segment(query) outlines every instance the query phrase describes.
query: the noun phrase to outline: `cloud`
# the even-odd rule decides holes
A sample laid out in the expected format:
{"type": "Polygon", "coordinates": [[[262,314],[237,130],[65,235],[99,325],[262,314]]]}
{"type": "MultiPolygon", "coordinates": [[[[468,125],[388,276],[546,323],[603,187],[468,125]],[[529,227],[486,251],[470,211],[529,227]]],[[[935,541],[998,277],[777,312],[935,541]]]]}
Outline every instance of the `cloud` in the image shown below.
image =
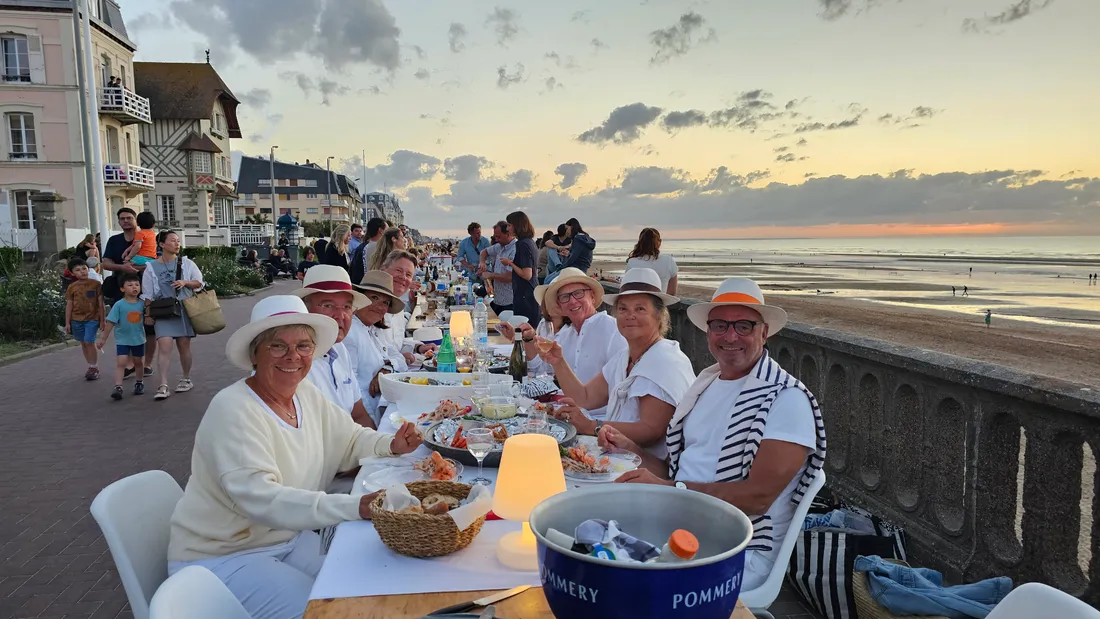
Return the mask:
{"type": "Polygon", "coordinates": [[[791,153],[785,153],[777,156],[775,160],[779,162],[787,163],[796,161],[797,158],[795,154],[791,153]]]}
{"type": "Polygon", "coordinates": [[[648,106],[639,102],[615,108],[603,123],[580,134],[576,139],[581,142],[598,144],[612,142],[619,144],[629,143],[639,138],[643,129],[657,119],[662,112],[661,108],[648,106]]]}
{"type": "Polygon", "coordinates": [[[695,44],[708,42],[717,39],[717,33],[713,28],[709,29],[708,34],[699,40],[696,36],[697,32],[704,28],[706,21],[702,16],[694,12],[690,12],[682,14],[677,23],[667,28],[656,30],[650,33],[649,40],[655,48],[654,56],[650,59],[651,64],[660,64],[687,53],[695,44]]]}
{"type": "Polygon", "coordinates": [[[427,56],[426,52],[421,46],[417,45],[413,45],[412,50],[416,53],[418,60],[425,60],[427,56]]]}
{"type": "Polygon", "coordinates": [[[554,173],[562,177],[561,182],[557,185],[562,189],[567,189],[575,186],[580,177],[584,175],[588,172],[588,165],[578,162],[572,163],[565,163],[561,164],[555,168],[554,173]]]}
{"type": "Polygon", "coordinates": [[[272,135],[284,119],[284,115],[280,113],[273,113],[266,116],[264,130],[251,134],[248,138],[250,143],[255,144],[265,143],[271,140],[272,135]]]}
{"type": "Polygon", "coordinates": [[[264,108],[271,102],[271,91],[267,89],[255,88],[238,95],[239,100],[246,105],[257,108],[264,108]]]}
{"type": "Polygon", "coordinates": [[[414,75],[415,78],[421,80],[428,80],[430,77],[430,72],[424,68],[419,68],[414,75]]]}
{"type": "Polygon", "coordinates": [[[778,153],[784,153],[790,150],[790,146],[782,146],[774,149],[773,148],[773,152],[778,153]]]}
{"type": "Polygon", "coordinates": [[[627,168],[623,173],[619,188],[607,191],[629,195],[660,195],[678,192],[694,186],[692,182],[684,171],[679,169],[653,166],[627,168]]]}
{"type": "Polygon", "coordinates": [[[340,69],[349,65],[370,64],[392,71],[401,63],[399,38],[400,30],[382,0],[360,0],[356,2],[345,2],[338,0],[173,0],[168,8],[178,21],[205,38],[211,48],[224,49],[228,46],[237,48],[263,65],[289,60],[299,55],[320,59],[327,69],[340,69]]]}
{"type": "Polygon", "coordinates": [[[993,15],[986,15],[981,18],[967,18],[963,21],[962,28],[964,32],[975,33],[990,33],[992,27],[1006,25],[1029,16],[1035,12],[1046,8],[1052,4],[1054,0],[1021,0],[1007,7],[1000,13],[993,15]]]}
{"type": "Polygon", "coordinates": [[[797,147],[800,147],[808,145],[808,141],[804,138],[801,138],[796,144],[797,147]]]}
{"type": "Polygon", "coordinates": [[[545,58],[553,61],[556,66],[565,68],[571,70],[579,68],[575,58],[571,55],[566,56],[564,59],[555,51],[544,53],[545,58]]]}
{"type": "Polygon", "coordinates": [[[463,24],[456,22],[452,22],[449,27],[448,34],[449,47],[453,53],[461,53],[465,48],[465,39],[467,35],[467,29],[463,24]]]}
{"type": "MultiPolygon", "coordinates": [[[[527,169],[520,169],[508,174],[502,178],[497,177],[466,181],[458,181],[450,184],[450,193],[439,197],[443,204],[453,207],[492,207],[507,204],[510,196],[531,191],[534,179],[534,173],[527,169]]],[[[499,217],[499,213],[495,213],[489,217],[499,217]]]]}
{"type": "Polygon", "coordinates": [[[327,106],[331,104],[331,97],[344,95],[350,92],[349,87],[328,79],[323,78],[317,83],[322,96],[322,104],[327,106]]]}
{"type": "Polygon", "coordinates": [[[904,125],[902,129],[914,128],[922,125],[917,121],[932,119],[943,111],[926,106],[919,106],[912,109],[909,115],[898,115],[891,113],[886,113],[879,116],[877,120],[881,123],[888,125],[904,125]]]}
{"type": "Polygon", "coordinates": [[[796,133],[802,133],[820,131],[830,131],[854,127],[858,125],[862,117],[856,115],[855,117],[842,121],[830,123],[817,122],[800,124],[794,131],[796,133]]]}
{"type": "Polygon", "coordinates": [[[291,71],[285,71],[278,74],[279,79],[284,80],[293,80],[302,92],[307,96],[311,95],[316,88],[316,86],[311,78],[304,73],[291,71]]]}
{"type": "Polygon", "coordinates": [[[502,89],[507,89],[510,85],[523,82],[524,80],[524,65],[520,63],[516,63],[514,72],[509,74],[504,65],[499,66],[497,70],[498,75],[497,82],[497,86],[502,89]]]}
{"type": "Polygon", "coordinates": [[[552,92],[557,89],[564,88],[564,86],[558,82],[558,80],[554,77],[548,77],[545,81],[546,92],[552,92]]]}
{"type": "Polygon", "coordinates": [[[667,131],[673,131],[679,129],[705,124],[707,121],[707,114],[698,110],[689,110],[687,111],[672,111],[665,115],[662,122],[667,131]]]}
{"type": "Polygon", "coordinates": [[[469,154],[452,158],[448,158],[444,161],[443,168],[444,175],[447,179],[457,181],[469,181],[480,180],[482,177],[482,168],[493,168],[493,163],[485,157],[469,154]]]}
{"type": "MultiPolygon", "coordinates": [[[[414,183],[431,180],[438,172],[442,162],[437,158],[419,152],[407,150],[398,150],[389,155],[387,163],[366,167],[366,176],[359,185],[362,190],[367,191],[381,190],[385,188],[402,188],[414,183]]],[[[362,177],[362,160],[358,154],[349,158],[341,159],[338,169],[353,178],[362,177]]]]}
{"type": "Polygon", "coordinates": [[[588,23],[589,19],[588,18],[590,14],[590,10],[580,10],[573,13],[570,18],[570,22],[577,22],[588,23]]]}
{"type": "Polygon", "coordinates": [[[143,13],[131,19],[127,19],[126,24],[129,30],[134,33],[157,29],[169,29],[173,27],[173,19],[169,14],[143,13]]]}
{"type": "Polygon", "coordinates": [[[358,94],[374,95],[379,95],[383,94],[380,88],[376,85],[372,85],[357,91],[358,94]]]}
{"type": "Polygon", "coordinates": [[[504,47],[516,38],[519,32],[518,15],[513,9],[502,8],[498,6],[494,10],[485,20],[486,26],[492,27],[495,31],[498,45],[504,47]]]}
{"type": "Polygon", "coordinates": [[[609,49],[610,46],[605,43],[599,38],[594,38],[590,41],[590,45],[593,49],[593,53],[597,53],[605,49],[609,49]]]}
{"type": "Polygon", "coordinates": [[[718,128],[731,128],[755,132],[762,124],[783,118],[785,112],[780,112],[770,101],[773,97],[772,93],[760,89],[740,93],[735,103],[730,107],[708,113],[699,110],[673,111],[666,114],[662,121],[665,130],[671,133],[679,129],[702,125],[718,128]]]}
{"type": "Polygon", "coordinates": [[[857,15],[868,11],[873,7],[879,4],[880,0],[817,0],[822,7],[821,18],[830,21],[836,20],[847,15],[857,15]]]}

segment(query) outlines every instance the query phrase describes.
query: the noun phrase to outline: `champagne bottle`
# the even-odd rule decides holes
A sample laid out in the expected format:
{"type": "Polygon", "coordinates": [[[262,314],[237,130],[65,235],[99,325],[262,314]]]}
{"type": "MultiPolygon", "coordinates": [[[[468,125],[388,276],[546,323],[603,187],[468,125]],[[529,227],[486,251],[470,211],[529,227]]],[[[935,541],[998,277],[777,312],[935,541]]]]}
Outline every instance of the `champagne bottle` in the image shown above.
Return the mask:
{"type": "Polygon", "coordinates": [[[525,350],[523,345],[522,332],[517,328],[515,331],[513,348],[509,363],[509,373],[516,382],[523,383],[527,381],[528,368],[525,350]]]}

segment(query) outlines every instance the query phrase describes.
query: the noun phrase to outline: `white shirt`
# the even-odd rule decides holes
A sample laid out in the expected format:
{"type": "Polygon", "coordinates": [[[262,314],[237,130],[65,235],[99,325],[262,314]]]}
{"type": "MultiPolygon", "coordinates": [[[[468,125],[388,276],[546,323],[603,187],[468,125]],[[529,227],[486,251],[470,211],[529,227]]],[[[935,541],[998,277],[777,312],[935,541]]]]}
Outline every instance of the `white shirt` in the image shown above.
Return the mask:
{"type": "Polygon", "coordinates": [[[678,274],[678,268],[674,257],[668,253],[662,252],[656,260],[650,257],[636,257],[628,259],[626,265],[627,270],[635,268],[649,268],[655,271],[658,275],[661,281],[661,286],[663,291],[667,292],[669,281],[678,274]]]}
{"type": "MultiPolygon", "coordinates": [[[[564,358],[580,382],[586,384],[601,373],[607,362],[619,352],[627,349],[627,342],[618,330],[616,320],[605,312],[599,312],[585,320],[579,331],[572,325],[564,325],[555,337],[555,341],[561,346],[564,358]]],[[[537,357],[537,362],[528,366],[533,373],[553,373],[552,367],[537,357]]],[[[606,413],[606,407],[585,411],[591,418],[602,419],[606,413]]]]}
{"type": "MultiPolygon", "coordinates": [[[[699,398],[684,422],[684,448],[679,460],[678,481],[712,482],[716,474],[719,456],[729,420],[730,407],[739,395],[748,377],[730,381],[715,379],[699,398]]],[[[761,440],[777,440],[805,446],[811,451],[816,448],[816,427],[809,399],[800,389],[789,388],[782,391],[771,406],[761,440]]],[[[796,509],[792,496],[802,475],[801,469],[791,480],[765,514],[771,516],[774,535],[774,549],[770,552],[747,551],[744,589],[749,590],[762,584],[770,572],[796,509]]]]}
{"type": "Polygon", "coordinates": [[[384,365],[386,360],[390,361],[395,371],[403,372],[408,369],[403,357],[393,347],[384,334],[391,330],[364,325],[357,317],[353,317],[352,325],[347,336],[342,343],[348,351],[364,405],[371,417],[377,423],[380,417],[379,408],[387,404],[380,396],[370,396],[369,385],[384,365]]]}
{"type": "Polygon", "coordinates": [[[308,376],[309,380],[324,394],[326,398],[350,414],[356,402],[362,400],[362,394],[358,383],[356,379],[351,356],[343,343],[336,343],[331,350],[321,358],[314,360],[308,376]]]}

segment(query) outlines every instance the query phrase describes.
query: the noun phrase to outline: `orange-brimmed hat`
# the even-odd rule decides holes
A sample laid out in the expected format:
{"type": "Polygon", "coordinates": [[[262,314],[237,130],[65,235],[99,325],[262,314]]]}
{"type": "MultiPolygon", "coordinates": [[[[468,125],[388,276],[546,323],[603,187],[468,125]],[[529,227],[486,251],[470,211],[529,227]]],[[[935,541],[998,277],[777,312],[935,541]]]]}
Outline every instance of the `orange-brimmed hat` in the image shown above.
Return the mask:
{"type": "Polygon", "coordinates": [[[758,312],[768,327],[769,336],[775,334],[785,326],[788,320],[787,313],[781,308],[766,304],[761,290],[755,282],[748,278],[735,277],[727,279],[717,288],[710,303],[700,303],[690,306],[687,310],[687,314],[692,323],[705,332],[710,312],[715,307],[731,305],[748,307],[758,312]]]}

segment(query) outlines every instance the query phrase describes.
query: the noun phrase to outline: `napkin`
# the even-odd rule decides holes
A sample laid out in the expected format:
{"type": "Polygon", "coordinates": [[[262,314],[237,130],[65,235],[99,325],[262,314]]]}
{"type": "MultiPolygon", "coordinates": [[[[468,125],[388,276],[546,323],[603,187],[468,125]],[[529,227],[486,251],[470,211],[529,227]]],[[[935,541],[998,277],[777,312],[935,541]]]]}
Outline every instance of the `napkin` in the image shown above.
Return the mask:
{"type": "Polygon", "coordinates": [[[459,508],[448,512],[449,516],[454,520],[459,531],[463,531],[479,518],[487,514],[492,508],[492,495],[487,486],[479,485],[474,485],[469,495],[459,508]]]}
{"type": "Polygon", "coordinates": [[[382,509],[388,511],[399,511],[407,507],[421,505],[420,500],[413,496],[404,484],[395,484],[386,488],[383,502],[382,509]]]}

